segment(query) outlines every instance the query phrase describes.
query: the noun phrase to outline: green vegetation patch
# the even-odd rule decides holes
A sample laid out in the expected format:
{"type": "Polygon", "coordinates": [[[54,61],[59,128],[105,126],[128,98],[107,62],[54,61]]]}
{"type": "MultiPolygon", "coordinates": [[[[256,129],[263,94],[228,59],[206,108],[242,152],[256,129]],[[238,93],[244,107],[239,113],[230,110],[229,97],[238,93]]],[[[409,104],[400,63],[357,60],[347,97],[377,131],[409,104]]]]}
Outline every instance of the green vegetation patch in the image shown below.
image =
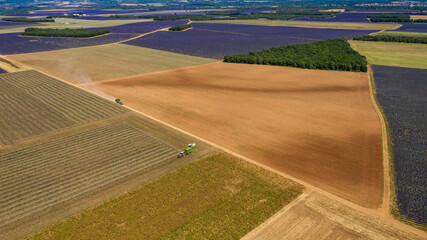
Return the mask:
{"type": "Polygon", "coordinates": [[[395,31],[382,31],[374,34],[377,35],[383,35],[400,36],[417,37],[427,37],[427,33],[421,32],[413,32],[395,31]]]}
{"type": "Polygon", "coordinates": [[[106,34],[111,32],[108,30],[100,30],[82,29],[84,28],[78,29],[68,29],[70,28],[62,29],[61,29],[39,28],[26,28],[24,32],[21,34],[24,36],[31,36],[52,37],[74,37],[87,38],[101,35],[106,34]]]}
{"type": "Polygon", "coordinates": [[[406,43],[384,42],[360,41],[350,41],[351,46],[357,51],[367,57],[368,63],[376,65],[394,66],[401,67],[416,68],[427,69],[427,45],[423,44],[406,43]]]}
{"type": "Polygon", "coordinates": [[[54,22],[54,19],[50,19],[34,18],[4,18],[1,20],[5,21],[14,22],[54,22]]]}
{"type": "Polygon", "coordinates": [[[389,42],[393,42],[412,43],[416,43],[427,44],[427,37],[418,37],[402,36],[382,35],[363,35],[361,36],[356,36],[352,39],[354,40],[367,41],[372,41],[389,42]]]}
{"type": "Polygon", "coordinates": [[[44,230],[27,239],[157,239],[163,238],[172,239],[239,239],[293,200],[303,191],[303,187],[266,170],[224,153],[217,153],[166,175],[92,209],[87,210],[76,216],[67,219],[44,230]]]}
{"type": "Polygon", "coordinates": [[[188,24],[184,24],[180,25],[176,25],[170,28],[169,27],[169,31],[182,31],[186,29],[191,28],[192,26],[188,24]]]}
{"type": "Polygon", "coordinates": [[[267,49],[256,52],[252,52],[248,54],[244,54],[225,56],[224,62],[271,65],[295,67],[301,68],[314,69],[337,70],[343,71],[366,72],[367,70],[367,59],[351,48],[350,45],[345,38],[338,38],[340,39],[335,39],[303,44],[297,44],[267,49]]]}

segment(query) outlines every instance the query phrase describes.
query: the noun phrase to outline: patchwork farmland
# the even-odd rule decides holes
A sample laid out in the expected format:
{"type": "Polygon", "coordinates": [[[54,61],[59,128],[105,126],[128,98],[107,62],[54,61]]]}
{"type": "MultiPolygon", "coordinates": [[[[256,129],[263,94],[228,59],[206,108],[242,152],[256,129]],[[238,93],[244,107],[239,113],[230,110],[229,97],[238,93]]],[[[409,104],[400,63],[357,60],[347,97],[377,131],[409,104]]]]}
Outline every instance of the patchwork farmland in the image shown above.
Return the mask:
{"type": "Polygon", "coordinates": [[[199,142],[196,153],[184,159],[177,159],[178,152],[194,139],[129,111],[123,107],[33,70],[14,73],[0,74],[2,104],[2,133],[1,138],[5,145],[0,148],[0,238],[5,239],[21,237],[67,216],[78,212],[168,172],[174,170],[211,153],[217,149],[199,142]]]}
{"type": "Polygon", "coordinates": [[[314,42],[314,41],[345,37],[351,38],[357,35],[372,33],[373,31],[335,29],[310,29],[290,27],[280,27],[258,26],[226,24],[200,23],[192,23],[192,29],[182,32],[158,32],[124,43],[125,44],[150,48],[208,58],[221,59],[226,55],[240,54],[285,45],[314,42]]]}
{"type": "Polygon", "coordinates": [[[20,72],[0,75],[0,119],[2,126],[0,130],[0,144],[5,145],[10,144],[26,138],[48,133],[57,130],[93,121],[99,120],[123,113],[125,110],[102,98],[89,94],[83,92],[76,88],[52,78],[34,71],[24,71],[20,72]]]}
{"type": "Polygon", "coordinates": [[[383,170],[381,158],[381,130],[379,120],[370,101],[366,74],[359,73],[298,69],[282,67],[221,63],[212,63],[199,66],[113,80],[101,81],[96,83],[100,89],[110,94],[122,96],[127,105],[202,137],[273,168],[308,182],[363,206],[376,209],[381,203],[383,170]]]}
{"type": "Polygon", "coordinates": [[[170,9],[167,2],[139,9],[128,4],[121,9],[86,9],[48,7],[46,12],[32,7],[1,9],[4,18],[20,17],[24,23],[0,22],[0,162],[0,239],[181,239],[237,239],[246,235],[245,239],[317,239],[322,238],[427,239],[425,215],[424,128],[422,121],[425,111],[423,72],[427,61],[426,47],[419,44],[347,41],[357,35],[399,34],[422,37],[426,24],[374,23],[367,19],[368,14],[384,13],[378,19],[402,22],[410,15],[423,19],[422,10],[406,10],[396,6],[396,11],[361,10],[361,6],[350,6],[339,13],[331,13],[332,9],[289,10],[268,6],[268,1],[258,7],[222,6],[220,1],[205,9],[193,2],[184,3],[195,8],[170,9]],[[27,37],[19,35],[30,26],[45,28],[80,28],[105,30],[108,34],[91,38],[27,37]],[[183,32],[168,32],[169,27],[187,23],[193,27],[183,32]],[[54,14],[42,23],[25,23],[54,14]],[[409,68],[388,67],[378,65],[401,66],[409,68]]]}

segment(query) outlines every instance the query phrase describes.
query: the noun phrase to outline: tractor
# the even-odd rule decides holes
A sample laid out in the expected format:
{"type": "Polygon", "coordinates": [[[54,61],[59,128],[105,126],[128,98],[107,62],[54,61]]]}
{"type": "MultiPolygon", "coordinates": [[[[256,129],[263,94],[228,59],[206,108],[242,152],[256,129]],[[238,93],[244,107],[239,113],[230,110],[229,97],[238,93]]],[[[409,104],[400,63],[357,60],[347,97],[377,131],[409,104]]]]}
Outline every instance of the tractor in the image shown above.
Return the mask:
{"type": "Polygon", "coordinates": [[[193,151],[194,153],[195,146],[196,148],[196,143],[190,143],[192,144],[188,144],[188,148],[187,148],[183,151],[179,153],[178,158],[181,158],[187,156],[185,155],[190,155],[193,151]]]}
{"type": "Polygon", "coordinates": [[[123,103],[120,99],[116,98],[115,101],[117,103],[121,105],[123,105],[123,103]]]}

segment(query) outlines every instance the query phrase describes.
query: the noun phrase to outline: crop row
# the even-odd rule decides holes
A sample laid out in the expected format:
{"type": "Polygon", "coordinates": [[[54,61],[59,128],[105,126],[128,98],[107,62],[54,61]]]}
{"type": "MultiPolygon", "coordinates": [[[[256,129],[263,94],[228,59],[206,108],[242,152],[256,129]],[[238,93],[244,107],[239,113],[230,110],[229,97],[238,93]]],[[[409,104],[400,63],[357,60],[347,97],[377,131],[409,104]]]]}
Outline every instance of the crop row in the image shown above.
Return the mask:
{"type": "Polygon", "coordinates": [[[427,70],[407,68],[379,66],[373,66],[373,70],[375,81],[377,88],[377,97],[386,114],[390,127],[394,153],[394,161],[396,188],[397,206],[400,214],[404,215],[420,224],[427,225],[426,197],[427,195],[427,150],[427,126],[426,122],[427,104],[427,89],[425,86],[427,70]]]}
{"type": "Polygon", "coordinates": [[[315,42],[313,41],[332,39],[342,37],[351,38],[357,35],[371,33],[374,31],[353,30],[331,29],[300,28],[296,27],[281,27],[228,24],[200,23],[192,23],[192,29],[182,32],[159,32],[126,42],[126,44],[191,55],[210,58],[221,59],[227,55],[242,54],[285,45],[315,42]]]}
{"type": "Polygon", "coordinates": [[[36,71],[25,71],[0,75],[0,122],[4,127],[0,129],[0,143],[4,145],[13,143],[21,139],[88,122],[102,119],[122,113],[126,110],[115,104],[106,100],[44,75],[36,71]]]}
{"type": "Polygon", "coordinates": [[[0,227],[4,226],[24,218],[45,210],[107,185],[159,163],[177,154],[174,148],[143,132],[124,123],[117,123],[79,133],[56,140],[28,147],[4,154],[0,156],[0,214],[0,227]]]}
{"type": "Polygon", "coordinates": [[[133,33],[113,33],[93,38],[60,38],[32,37],[28,36],[24,37],[20,36],[20,33],[8,33],[6,34],[0,34],[0,54],[6,55],[46,51],[65,49],[89,46],[93,46],[117,42],[125,40],[137,36],[137,34],[133,33]]]}

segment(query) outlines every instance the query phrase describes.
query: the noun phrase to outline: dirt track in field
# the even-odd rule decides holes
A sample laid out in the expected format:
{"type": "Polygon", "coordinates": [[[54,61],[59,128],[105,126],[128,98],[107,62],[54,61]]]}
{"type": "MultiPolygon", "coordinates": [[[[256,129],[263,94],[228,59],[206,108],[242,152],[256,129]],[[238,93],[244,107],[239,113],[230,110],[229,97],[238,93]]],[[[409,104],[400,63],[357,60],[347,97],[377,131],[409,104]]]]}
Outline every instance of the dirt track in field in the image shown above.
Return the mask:
{"type": "Polygon", "coordinates": [[[332,200],[318,193],[313,192],[308,194],[304,193],[295,201],[280,211],[261,225],[242,238],[242,240],[271,239],[424,239],[422,236],[409,232],[398,227],[362,212],[357,211],[338,202],[332,200]]]}
{"type": "Polygon", "coordinates": [[[376,208],[381,204],[383,181],[383,171],[381,155],[381,129],[379,121],[369,97],[367,74],[330,71],[306,70],[281,67],[218,63],[131,77],[108,81],[97,82],[100,89],[114,96],[120,97],[126,105],[181,128],[257,161],[368,208],[376,208]]]}

